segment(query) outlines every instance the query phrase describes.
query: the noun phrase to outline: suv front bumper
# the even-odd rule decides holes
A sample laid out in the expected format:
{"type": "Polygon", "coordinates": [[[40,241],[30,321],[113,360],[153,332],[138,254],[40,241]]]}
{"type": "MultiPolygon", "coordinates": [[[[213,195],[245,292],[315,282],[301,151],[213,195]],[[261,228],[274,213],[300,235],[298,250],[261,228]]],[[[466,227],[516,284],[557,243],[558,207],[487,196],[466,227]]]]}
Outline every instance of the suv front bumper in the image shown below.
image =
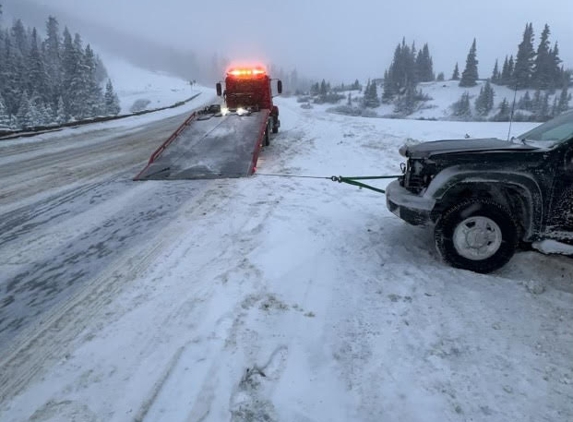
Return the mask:
{"type": "Polygon", "coordinates": [[[398,217],[410,224],[418,226],[423,225],[428,225],[431,221],[431,213],[435,204],[435,200],[415,194],[402,187],[399,180],[395,180],[388,185],[386,189],[386,200],[387,208],[398,217]]]}

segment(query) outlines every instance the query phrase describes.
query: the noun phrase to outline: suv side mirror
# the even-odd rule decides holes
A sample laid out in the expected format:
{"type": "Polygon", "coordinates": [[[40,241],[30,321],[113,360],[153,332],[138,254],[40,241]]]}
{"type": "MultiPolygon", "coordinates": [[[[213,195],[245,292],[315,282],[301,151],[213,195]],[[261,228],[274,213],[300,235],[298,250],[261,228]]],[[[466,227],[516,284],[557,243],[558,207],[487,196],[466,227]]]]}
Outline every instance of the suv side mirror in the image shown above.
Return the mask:
{"type": "Polygon", "coordinates": [[[222,87],[221,83],[217,83],[216,86],[216,88],[217,96],[221,96],[222,94],[222,87]]]}
{"type": "Polygon", "coordinates": [[[277,82],[277,90],[280,95],[282,92],[282,82],[283,81],[279,80],[277,82]]]}

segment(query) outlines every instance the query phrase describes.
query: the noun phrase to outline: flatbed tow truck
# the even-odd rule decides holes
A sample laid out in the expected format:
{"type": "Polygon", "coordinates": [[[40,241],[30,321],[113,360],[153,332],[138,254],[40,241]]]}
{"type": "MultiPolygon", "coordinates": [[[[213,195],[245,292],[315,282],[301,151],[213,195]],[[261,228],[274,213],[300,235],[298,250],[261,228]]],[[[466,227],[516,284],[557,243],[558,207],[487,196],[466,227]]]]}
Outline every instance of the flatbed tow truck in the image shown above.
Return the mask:
{"type": "MultiPolygon", "coordinates": [[[[227,71],[224,86],[220,83],[216,84],[217,95],[223,98],[224,104],[211,105],[191,114],[181,126],[152,154],[145,168],[133,180],[170,180],[244,177],[254,174],[261,147],[269,145],[271,133],[277,133],[280,127],[279,110],[273,103],[272,80],[262,66],[244,68],[232,68],[227,71]]],[[[282,82],[277,80],[277,92],[282,94],[282,82]]]]}

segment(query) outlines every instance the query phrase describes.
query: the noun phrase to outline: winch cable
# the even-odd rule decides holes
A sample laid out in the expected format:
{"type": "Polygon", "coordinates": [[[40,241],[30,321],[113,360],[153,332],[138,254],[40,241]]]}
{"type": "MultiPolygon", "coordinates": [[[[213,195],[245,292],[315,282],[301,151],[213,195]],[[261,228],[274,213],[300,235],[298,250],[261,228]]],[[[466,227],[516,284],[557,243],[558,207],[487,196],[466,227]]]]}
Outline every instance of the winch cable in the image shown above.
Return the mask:
{"type": "Polygon", "coordinates": [[[254,173],[258,176],[273,177],[295,178],[318,179],[330,180],[334,182],[350,184],[351,185],[375,191],[381,193],[385,194],[387,192],[385,190],[360,182],[360,180],[370,180],[391,179],[395,179],[401,177],[402,175],[367,176],[348,177],[340,176],[317,176],[303,175],[281,174],[276,174],[254,173]]]}

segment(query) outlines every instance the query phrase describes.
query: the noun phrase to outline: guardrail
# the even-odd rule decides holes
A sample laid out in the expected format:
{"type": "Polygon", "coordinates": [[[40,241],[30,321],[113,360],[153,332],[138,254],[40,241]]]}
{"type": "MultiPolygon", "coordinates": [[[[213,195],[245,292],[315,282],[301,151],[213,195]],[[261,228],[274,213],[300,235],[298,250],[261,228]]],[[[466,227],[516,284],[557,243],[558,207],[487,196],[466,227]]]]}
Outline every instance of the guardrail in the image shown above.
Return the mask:
{"type": "Polygon", "coordinates": [[[24,137],[31,137],[40,134],[58,131],[68,127],[75,127],[90,124],[122,119],[130,117],[137,116],[179,107],[197,98],[202,93],[197,93],[191,97],[179,102],[173,104],[169,106],[148,110],[144,110],[139,112],[114,116],[105,116],[87,119],[73,122],[69,122],[59,125],[39,126],[23,130],[13,131],[2,131],[0,128],[0,141],[5,140],[9,140],[24,137]]]}

